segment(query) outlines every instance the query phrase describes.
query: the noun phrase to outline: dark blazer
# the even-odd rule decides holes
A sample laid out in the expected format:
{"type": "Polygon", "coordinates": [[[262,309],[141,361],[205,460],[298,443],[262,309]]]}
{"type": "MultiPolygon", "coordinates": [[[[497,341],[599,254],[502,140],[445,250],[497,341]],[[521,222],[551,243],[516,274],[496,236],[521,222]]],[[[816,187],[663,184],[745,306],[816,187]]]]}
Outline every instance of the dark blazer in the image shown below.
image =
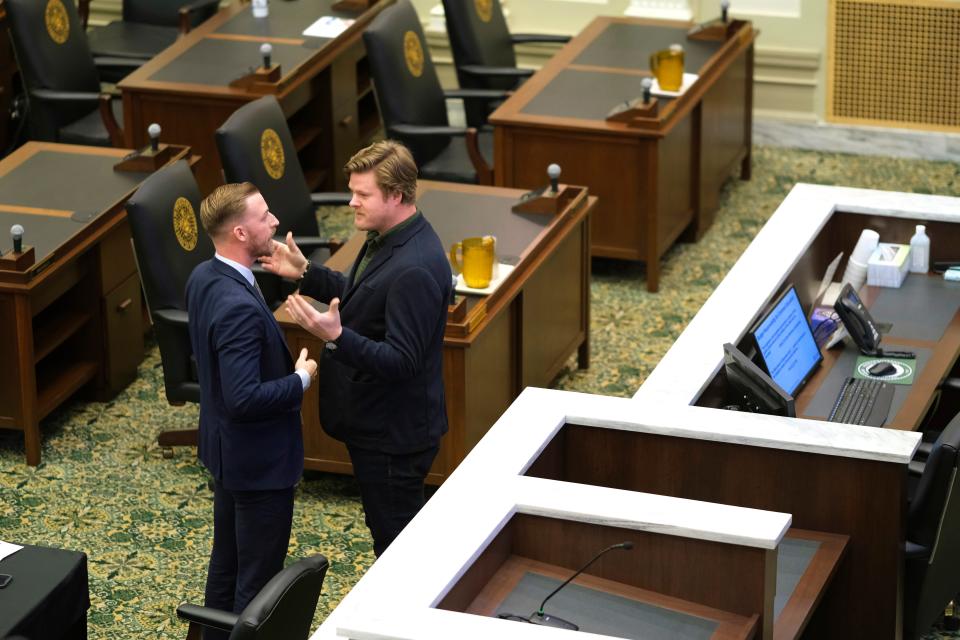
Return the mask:
{"type": "Polygon", "coordinates": [[[443,343],[451,285],[451,272],[444,248],[429,222],[421,215],[408,226],[389,235],[357,281],[348,287],[362,255],[355,262],[348,277],[323,267],[310,267],[301,284],[301,292],[325,303],[339,296],[342,331],[335,350],[325,349],[320,362],[320,420],[326,433],[353,446],[394,454],[413,453],[438,445],[447,427],[442,369],[443,343]]]}
{"type": "Polygon", "coordinates": [[[229,490],[263,490],[287,488],[296,484],[302,472],[304,456],[300,412],[303,393],[301,378],[294,372],[293,363],[284,336],[269,309],[255,289],[231,266],[213,258],[195,267],[187,283],[186,296],[191,344],[196,358],[201,389],[199,458],[215,478],[229,490]]]}

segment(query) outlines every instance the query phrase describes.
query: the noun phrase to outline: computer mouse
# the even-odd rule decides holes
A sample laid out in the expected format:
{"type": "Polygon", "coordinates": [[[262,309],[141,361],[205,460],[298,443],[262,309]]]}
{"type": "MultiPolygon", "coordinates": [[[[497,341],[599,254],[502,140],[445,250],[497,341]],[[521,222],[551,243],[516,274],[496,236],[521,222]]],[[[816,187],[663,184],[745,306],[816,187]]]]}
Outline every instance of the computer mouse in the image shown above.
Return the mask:
{"type": "Polygon", "coordinates": [[[871,366],[868,370],[870,375],[880,377],[889,375],[896,371],[896,369],[890,362],[882,361],[871,366]]]}

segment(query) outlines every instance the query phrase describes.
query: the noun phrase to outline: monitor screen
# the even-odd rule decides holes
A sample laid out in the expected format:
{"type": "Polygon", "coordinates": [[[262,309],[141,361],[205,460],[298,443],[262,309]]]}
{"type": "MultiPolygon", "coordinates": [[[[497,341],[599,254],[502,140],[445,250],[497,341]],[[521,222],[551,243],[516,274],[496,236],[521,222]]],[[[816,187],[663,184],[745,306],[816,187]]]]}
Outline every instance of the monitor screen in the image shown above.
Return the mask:
{"type": "Polygon", "coordinates": [[[791,286],[774,304],[765,316],[761,319],[752,332],[764,366],[768,374],[787,394],[794,396],[822,359],[821,355],[795,289],[791,286]]]}

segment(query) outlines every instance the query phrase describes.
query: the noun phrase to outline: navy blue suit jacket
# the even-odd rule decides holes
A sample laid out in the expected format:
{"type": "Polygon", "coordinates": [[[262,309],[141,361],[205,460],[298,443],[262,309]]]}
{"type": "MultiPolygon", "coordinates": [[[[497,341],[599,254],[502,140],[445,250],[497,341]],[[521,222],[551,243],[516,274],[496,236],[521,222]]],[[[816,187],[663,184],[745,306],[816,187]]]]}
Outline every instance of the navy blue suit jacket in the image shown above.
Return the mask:
{"type": "Polygon", "coordinates": [[[342,331],[335,350],[324,349],[320,363],[320,416],[323,429],[334,438],[358,447],[394,454],[410,453],[437,446],[447,427],[442,367],[443,343],[452,278],[445,250],[429,222],[423,216],[384,239],[384,243],[356,282],[350,285],[362,254],[355,262],[348,277],[323,267],[311,267],[301,283],[301,292],[325,303],[339,296],[342,331]]]}
{"type": "Polygon", "coordinates": [[[300,413],[303,391],[301,378],[294,372],[293,363],[283,333],[262,298],[237,270],[213,257],[196,267],[187,282],[186,296],[191,344],[196,358],[201,389],[198,456],[211,474],[229,490],[263,490],[287,488],[296,484],[302,472],[304,456],[300,413]]]}

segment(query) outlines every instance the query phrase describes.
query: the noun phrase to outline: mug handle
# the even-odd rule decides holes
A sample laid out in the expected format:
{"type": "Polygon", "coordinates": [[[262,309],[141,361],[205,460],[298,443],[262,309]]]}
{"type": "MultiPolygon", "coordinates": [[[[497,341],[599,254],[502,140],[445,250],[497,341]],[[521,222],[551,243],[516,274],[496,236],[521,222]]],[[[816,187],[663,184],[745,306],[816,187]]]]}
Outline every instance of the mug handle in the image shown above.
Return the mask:
{"type": "Polygon", "coordinates": [[[462,256],[462,242],[455,242],[451,247],[449,255],[452,264],[458,273],[462,273],[463,269],[462,256]]]}

